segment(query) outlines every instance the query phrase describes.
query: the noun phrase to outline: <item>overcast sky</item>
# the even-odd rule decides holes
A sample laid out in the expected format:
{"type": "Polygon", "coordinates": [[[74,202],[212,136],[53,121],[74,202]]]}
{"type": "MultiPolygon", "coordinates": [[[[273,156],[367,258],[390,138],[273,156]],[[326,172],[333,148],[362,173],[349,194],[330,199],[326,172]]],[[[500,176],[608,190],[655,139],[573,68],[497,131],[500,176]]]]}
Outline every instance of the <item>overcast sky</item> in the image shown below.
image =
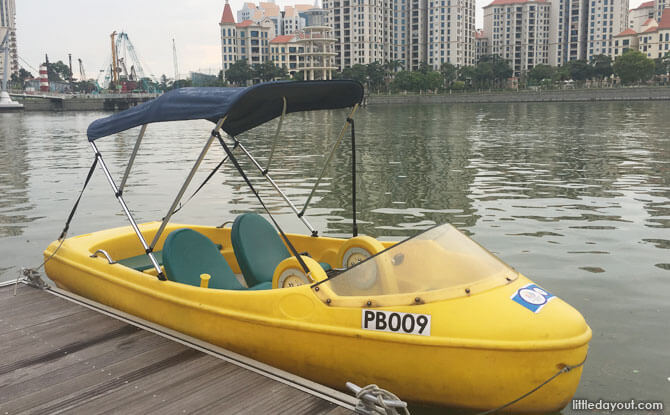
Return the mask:
{"type": "MultiPolygon", "coordinates": [[[[172,37],[176,41],[179,72],[184,75],[191,71],[218,73],[221,63],[218,25],[226,0],[117,0],[111,1],[89,0],[62,0],[56,1],[34,0],[16,0],[18,54],[24,60],[19,63],[36,75],[28,65],[37,68],[44,60],[44,54],[48,53],[50,61],[61,60],[67,64],[68,53],[72,53],[74,73],[78,75],[78,57],[83,60],[87,77],[97,77],[98,72],[110,62],[110,34],[114,31],[125,31],[134,45],[146,73],[152,72],[157,77],[164,73],[169,77],[174,77],[172,45],[172,37]]],[[[477,0],[477,28],[482,26],[482,6],[488,4],[491,0],[477,0]]],[[[235,17],[244,0],[230,0],[235,17]]],[[[313,3],[314,0],[299,1],[277,0],[278,4],[313,3]]],[[[644,0],[630,0],[631,8],[638,5],[644,0]]]]}

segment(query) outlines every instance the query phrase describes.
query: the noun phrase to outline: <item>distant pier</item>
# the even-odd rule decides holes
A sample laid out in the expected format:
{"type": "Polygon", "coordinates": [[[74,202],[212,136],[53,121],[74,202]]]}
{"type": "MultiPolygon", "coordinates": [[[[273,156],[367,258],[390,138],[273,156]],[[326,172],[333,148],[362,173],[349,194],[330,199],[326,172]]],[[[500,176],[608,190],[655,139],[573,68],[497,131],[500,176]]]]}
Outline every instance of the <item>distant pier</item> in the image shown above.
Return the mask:
{"type": "Polygon", "coordinates": [[[55,288],[42,290],[19,283],[14,296],[15,284],[0,284],[0,414],[31,413],[100,413],[108,411],[122,413],[260,413],[323,414],[352,414],[357,400],[353,397],[245,357],[133,317],[55,288]]]}
{"type": "Polygon", "coordinates": [[[134,93],[112,94],[37,94],[10,94],[12,99],[24,105],[24,111],[113,111],[124,110],[155,98],[160,95],[155,93],[134,93]]]}

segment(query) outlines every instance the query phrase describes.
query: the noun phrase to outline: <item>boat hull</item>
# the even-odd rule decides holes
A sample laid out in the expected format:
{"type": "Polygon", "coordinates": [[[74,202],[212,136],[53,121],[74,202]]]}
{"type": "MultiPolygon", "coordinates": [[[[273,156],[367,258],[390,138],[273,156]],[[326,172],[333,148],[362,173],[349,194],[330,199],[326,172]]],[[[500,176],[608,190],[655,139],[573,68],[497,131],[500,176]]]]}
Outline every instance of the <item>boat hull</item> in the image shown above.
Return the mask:
{"type": "MultiPolygon", "coordinates": [[[[468,297],[425,304],[380,308],[391,311],[428,314],[432,316],[432,331],[430,337],[365,330],[361,329],[361,308],[328,306],[318,299],[308,286],[262,291],[236,291],[210,290],[164,281],[118,264],[110,265],[103,258],[89,258],[102,241],[110,252],[124,248],[113,246],[127,240],[113,236],[130,230],[114,230],[68,239],[46,266],[47,275],[61,288],[114,308],[225,348],[306,378],[340,389],[349,381],[362,385],[374,383],[395,393],[407,401],[440,406],[486,409],[497,407],[515,399],[541,384],[566,365],[576,365],[585,360],[591,332],[579,313],[560,299],[551,302],[528,323],[520,326],[514,321],[526,316],[527,310],[509,300],[515,291],[531,281],[523,277],[507,285],[468,297]],[[530,336],[523,331],[539,332],[530,336]]],[[[559,410],[568,403],[577,388],[582,370],[581,366],[558,376],[539,390],[510,407],[515,412],[551,412],[559,410]]],[[[44,252],[49,256],[58,244],[54,243],[44,252]]],[[[224,235],[221,240],[225,252],[229,239],[224,235]]],[[[198,229],[212,233],[214,229],[198,229]]]]}

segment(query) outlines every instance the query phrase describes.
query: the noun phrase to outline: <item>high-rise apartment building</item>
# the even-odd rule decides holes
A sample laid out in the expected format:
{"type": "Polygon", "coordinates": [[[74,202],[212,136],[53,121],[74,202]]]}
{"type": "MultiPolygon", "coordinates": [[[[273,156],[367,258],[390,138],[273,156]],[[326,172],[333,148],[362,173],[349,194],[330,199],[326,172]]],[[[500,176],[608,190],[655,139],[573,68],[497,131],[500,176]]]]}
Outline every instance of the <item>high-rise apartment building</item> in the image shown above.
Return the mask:
{"type": "Polygon", "coordinates": [[[367,64],[377,62],[398,61],[402,69],[417,70],[423,62],[437,69],[444,61],[459,66],[474,64],[474,17],[475,9],[474,0],[360,0],[356,2],[349,0],[323,0],[323,9],[328,11],[327,24],[333,28],[333,34],[337,41],[335,47],[336,56],[335,63],[340,69],[359,64],[367,64]]]}
{"type": "Polygon", "coordinates": [[[257,4],[247,1],[237,13],[237,20],[240,22],[247,20],[260,21],[267,18],[274,24],[275,33],[278,35],[290,35],[300,30],[306,26],[306,21],[307,17],[305,14],[307,11],[318,7],[308,4],[298,4],[291,6],[287,5],[282,12],[279,6],[272,2],[260,2],[257,4]]]}
{"type": "Polygon", "coordinates": [[[667,8],[670,8],[670,0],[654,0],[654,19],[658,21],[659,23],[662,19],[664,10],[667,8]]]}
{"type": "Polygon", "coordinates": [[[490,40],[487,34],[481,29],[476,31],[475,36],[475,55],[474,62],[477,63],[481,57],[491,54],[490,49],[490,40]]]}
{"type": "MultiPolygon", "coordinates": [[[[15,73],[19,71],[18,55],[17,50],[15,18],[15,0],[0,0],[0,41],[2,41],[8,33],[9,55],[9,65],[10,73],[15,73]]],[[[5,64],[4,59],[4,53],[0,55],[0,80],[4,73],[5,64]]]]}
{"type": "Polygon", "coordinates": [[[427,45],[427,63],[435,69],[439,69],[440,65],[445,62],[461,66],[475,64],[475,40],[473,35],[475,31],[475,0],[428,0],[427,45]]]}
{"type": "Polygon", "coordinates": [[[239,23],[235,23],[230,5],[226,2],[221,20],[219,24],[220,28],[221,38],[222,67],[225,78],[225,73],[234,62],[245,59],[249,65],[258,64],[262,63],[270,59],[269,43],[275,36],[275,23],[269,18],[263,18],[259,21],[245,20],[239,23]]]}
{"type": "Polygon", "coordinates": [[[484,8],[484,32],[489,34],[491,54],[497,55],[508,61],[513,69],[515,76],[519,76],[536,65],[549,63],[550,35],[550,20],[551,4],[545,0],[495,0],[484,8]]]}
{"type": "MultiPolygon", "coordinates": [[[[313,24],[294,31],[290,34],[284,35],[279,35],[275,32],[277,25],[273,19],[262,14],[256,14],[236,24],[230,4],[226,2],[220,22],[221,46],[223,76],[226,80],[226,73],[235,62],[245,60],[251,66],[271,61],[277,66],[284,67],[291,76],[302,70],[304,79],[332,79],[332,72],[335,68],[333,62],[335,40],[331,34],[331,27],[313,24]]],[[[301,18],[304,22],[319,23],[323,18],[323,10],[310,6],[304,11],[309,13],[301,18]]],[[[302,10],[297,7],[286,6],[289,17],[292,12],[302,10]]],[[[241,16],[245,17],[249,14],[245,12],[241,16]]],[[[252,3],[246,3],[246,9],[252,3]]],[[[280,24],[279,27],[287,27],[280,24]]]]}
{"type": "Polygon", "coordinates": [[[613,53],[609,56],[613,59],[617,59],[616,58],[629,50],[638,50],[639,41],[637,32],[631,28],[629,28],[624,31],[614,36],[613,41],[613,53]]]}
{"type": "Polygon", "coordinates": [[[550,37],[550,49],[549,64],[555,66],[559,66],[573,60],[586,59],[586,45],[588,29],[588,8],[591,0],[551,0],[550,37]]]}
{"type": "Polygon", "coordinates": [[[586,50],[586,59],[590,61],[592,57],[599,55],[612,55],[613,37],[626,29],[628,24],[627,13],[628,15],[628,0],[589,0],[588,9],[588,28],[586,50]]]}
{"type": "Polygon", "coordinates": [[[653,19],[655,15],[654,0],[650,0],[641,4],[635,9],[631,9],[628,13],[628,28],[630,28],[637,32],[639,32],[642,26],[642,25],[646,23],[649,18],[653,19]]]}
{"type": "Polygon", "coordinates": [[[367,64],[373,62],[384,62],[391,59],[391,28],[388,23],[393,21],[393,7],[396,1],[401,1],[405,3],[412,1],[426,1],[424,0],[366,0],[362,1],[346,0],[323,0],[323,9],[329,12],[325,23],[333,29],[333,35],[336,40],[335,47],[335,65],[340,69],[352,66],[356,64],[367,64]]]}
{"type": "Polygon", "coordinates": [[[630,49],[639,51],[649,58],[654,59],[661,58],[670,52],[670,7],[663,10],[660,21],[657,22],[653,17],[647,17],[646,21],[639,26],[635,25],[638,29],[629,28],[619,34],[615,35],[613,45],[613,52],[609,55],[614,59],[630,49]]]}

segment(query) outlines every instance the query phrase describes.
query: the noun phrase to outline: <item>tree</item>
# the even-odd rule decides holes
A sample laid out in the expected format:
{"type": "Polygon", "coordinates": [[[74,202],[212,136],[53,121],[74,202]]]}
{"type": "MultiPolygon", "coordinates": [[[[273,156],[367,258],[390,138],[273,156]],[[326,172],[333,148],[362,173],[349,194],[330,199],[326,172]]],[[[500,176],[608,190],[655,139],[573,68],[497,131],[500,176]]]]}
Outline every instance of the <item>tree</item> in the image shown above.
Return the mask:
{"type": "Polygon", "coordinates": [[[49,63],[48,68],[47,66],[48,72],[48,77],[50,81],[56,81],[69,80],[72,75],[68,65],[64,64],[61,60],[55,63],[49,63]]]}
{"type": "Polygon", "coordinates": [[[26,79],[32,79],[33,75],[29,72],[23,68],[20,68],[18,72],[12,73],[10,80],[11,87],[18,89],[23,89],[26,79]]]}
{"type": "MultiPolygon", "coordinates": [[[[294,73],[291,77],[291,79],[295,81],[299,81],[304,80],[304,71],[301,70],[294,73]]],[[[337,76],[337,73],[336,74],[337,76]]]]}
{"type": "Polygon", "coordinates": [[[384,85],[385,75],[385,71],[384,66],[379,63],[375,61],[367,65],[366,70],[366,76],[369,83],[370,89],[379,92],[384,85]]]}
{"type": "Polygon", "coordinates": [[[158,86],[160,90],[164,91],[168,90],[169,86],[168,85],[168,79],[166,75],[164,73],[160,78],[160,82],[158,86]]]}
{"type": "Polygon", "coordinates": [[[179,79],[181,80],[177,80],[172,84],[171,89],[177,89],[187,87],[191,87],[193,82],[189,79],[179,79]]]}
{"type": "Polygon", "coordinates": [[[277,78],[281,78],[287,76],[287,72],[285,68],[276,66],[273,61],[267,61],[260,64],[254,64],[252,70],[254,79],[255,77],[263,81],[269,81],[277,78]]]}
{"type": "MultiPolygon", "coordinates": [[[[513,70],[509,64],[509,62],[496,54],[490,55],[485,55],[479,58],[477,65],[487,63],[491,64],[492,73],[492,77],[497,87],[501,88],[506,83],[504,82],[514,74],[513,70]]],[[[486,66],[479,72],[483,72],[488,70],[486,66]]]]}
{"type": "Polygon", "coordinates": [[[584,60],[574,60],[569,62],[568,67],[569,73],[572,80],[579,81],[585,81],[593,76],[593,68],[584,60]]]}
{"type": "Polygon", "coordinates": [[[73,87],[73,91],[79,93],[84,93],[89,94],[97,90],[97,88],[95,82],[91,80],[86,80],[82,81],[74,82],[73,87]]]}
{"type": "Polygon", "coordinates": [[[444,79],[441,73],[436,71],[431,71],[423,75],[424,79],[424,83],[425,89],[436,91],[440,89],[443,85],[444,79]]]}
{"type": "Polygon", "coordinates": [[[398,60],[389,60],[391,61],[387,61],[384,65],[385,69],[392,73],[395,73],[399,71],[397,70],[402,70],[404,65],[402,61],[398,60]]]}
{"type": "Polygon", "coordinates": [[[546,79],[552,79],[555,71],[553,67],[548,65],[540,64],[533,67],[528,73],[529,79],[536,83],[539,83],[546,79]]]}
{"type": "Polygon", "coordinates": [[[287,69],[285,65],[277,65],[279,66],[275,66],[274,79],[289,79],[290,77],[287,69]]]}
{"type": "Polygon", "coordinates": [[[480,88],[490,88],[495,80],[494,69],[492,62],[480,61],[476,66],[474,70],[474,75],[473,79],[475,87],[480,88]]]}
{"type": "Polygon", "coordinates": [[[230,67],[225,73],[227,80],[234,84],[242,86],[246,85],[247,81],[251,80],[253,77],[253,72],[251,67],[247,63],[245,59],[242,59],[230,65],[230,67]]]}
{"type": "Polygon", "coordinates": [[[473,66],[464,66],[458,69],[458,80],[463,81],[466,88],[472,86],[472,80],[474,79],[475,75],[475,67],[473,66]]]}
{"type": "Polygon", "coordinates": [[[654,60],[655,66],[655,74],[658,75],[665,75],[669,73],[670,71],[670,52],[668,52],[662,57],[660,57],[654,60]]]}
{"type": "Polygon", "coordinates": [[[365,65],[360,64],[356,64],[351,67],[346,68],[342,71],[341,75],[342,79],[349,79],[358,81],[364,84],[367,80],[367,69],[365,65]]]}
{"type": "Polygon", "coordinates": [[[411,74],[411,72],[402,70],[397,72],[393,81],[391,85],[392,89],[396,91],[409,91],[413,90],[413,84],[411,74]]]}
{"type": "Polygon", "coordinates": [[[623,84],[628,84],[641,81],[646,81],[652,77],[655,69],[653,60],[649,59],[641,52],[633,50],[628,50],[618,57],[616,59],[613,66],[614,72],[621,80],[623,84]]]}
{"type": "Polygon", "coordinates": [[[453,65],[447,62],[443,62],[440,67],[440,72],[443,78],[444,83],[445,87],[449,87],[457,79],[458,73],[458,69],[453,65]]]}
{"type": "Polygon", "coordinates": [[[611,76],[613,72],[612,67],[612,59],[606,55],[601,54],[592,57],[590,62],[592,69],[592,73],[596,78],[601,79],[607,78],[611,76]]]}
{"type": "Polygon", "coordinates": [[[494,77],[498,83],[498,87],[501,88],[505,85],[506,80],[513,76],[514,72],[508,61],[499,57],[493,61],[493,69],[494,77]]]}
{"type": "Polygon", "coordinates": [[[551,79],[555,82],[559,81],[560,82],[570,79],[570,75],[569,68],[566,66],[561,66],[557,67],[551,79]]]}

